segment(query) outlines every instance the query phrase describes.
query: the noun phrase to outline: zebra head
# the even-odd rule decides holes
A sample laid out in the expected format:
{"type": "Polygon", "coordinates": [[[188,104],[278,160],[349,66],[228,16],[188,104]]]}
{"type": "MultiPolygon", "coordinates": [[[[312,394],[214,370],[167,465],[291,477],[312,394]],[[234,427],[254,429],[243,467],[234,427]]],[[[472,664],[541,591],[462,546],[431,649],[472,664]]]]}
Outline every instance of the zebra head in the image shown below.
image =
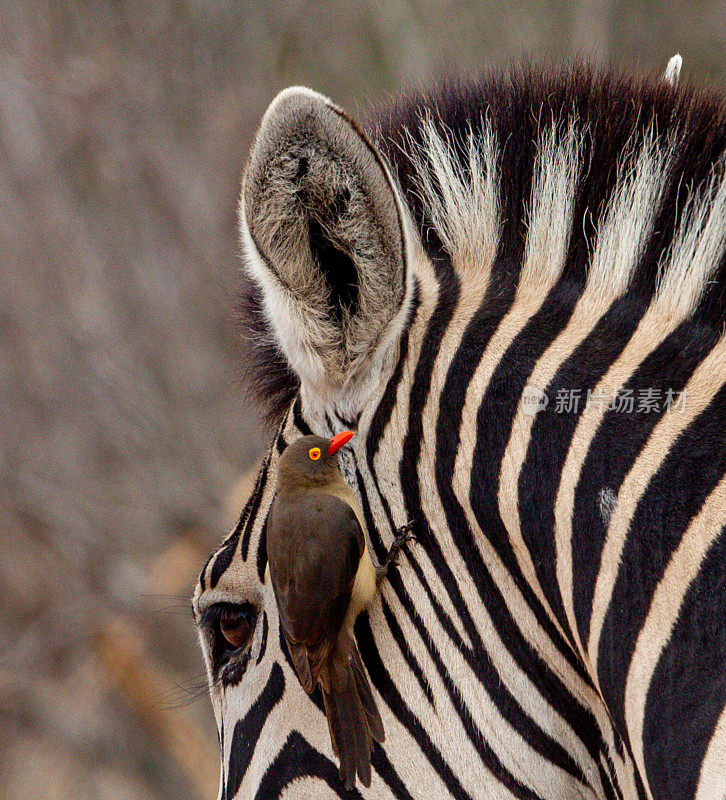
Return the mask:
{"type": "MultiPolygon", "coordinates": [[[[258,345],[266,363],[258,364],[269,380],[293,379],[296,390],[262,467],[254,492],[235,531],[203,571],[195,604],[199,617],[223,752],[222,797],[276,797],[295,779],[295,797],[334,796],[342,789],[319,694],[307,697],[293,670],[280,632],[277,610],[268,575],[266,580],[265,519],[275,491],[276,463],[281,451],[297,437],[312,432],[328,436],[349,427],[358,434],[342,456],[343,473],[361,502],[370,541],[380,564],[394,534],[411,510],[400,490],[388,491],[401,458],[400,411],[395,409],[402,370],[406,369],[408,333],[422,304],[433,301],[421,284],[432,284],[432,269],[385,160],[361,129],[327,98],[301,87],[283,91],[270,106],[259,129],[244,179],[239,210],[240,231],[246,269],[253,280],[254,326],[265,326],[258,345]],[[221,629],[238,611],[249,640],[239,650],[225,641],[221,629]],[[384,494],[367,463],[372,462],[388,486],[384,494]]],[[[393,701],[402,688],[385,690],[402,658],[400,648],[392,662],[386,657],[396,631],[384,623],[390,601],[382,601],[357,626],[369,671],[378,675],[377,689],[393,701]]],[[[382,750],[373,755],[375,775],[369,796],[381,797],[392,777],[415,786],[415,761],[400,778],[382,750]]],[[[425,696],[431,691],[423,679],[410,689],[425,696]]],[[[400,722],[389,722],[387,737],[394,743],[400,722]]]]}
{"type": "MultiPolygon", "coordinates": [[[[203,569],[193,601],[222,748],[221,798],[591,798],[684,798],[716,798],[725,728],[720,678],[699,698],[683,667],[694,652],[681,618],[698,581],[713,619],[726,619],[722,574],[725,493],[723,287],[726,244],[726,184],[721,156],[726,142],[725,107],[667,82],[602,78],[577,69],[562,75],[516,72],[472,84],[453,84],[394,103],[362,128],[329,100],[304,88],[287,89],[276,98],[261,121],[244,179],[238,215],[246,278],[242,307],[252,345],[251,371],[277,430],[239,523],[203,569]],[[357,433],[341,456],[341,471],[359,501],[371,550],[381,563],[398,527],[414,519],[418,538],[355,625],[355,635],[382,717],[386,742],[373,745],[373,784],[345,793],[319,695],[305,693],[289,660],[267,571],[265,521],[275,493],[277,459],[301,435],[331,436],[345,428],[357,433]],[[648,385],[691,389],[695,403],[684,416],[555,407],[560,391],[608,393],[607,402],[648,385]],[[675,696],[699,710],[687,744],[652,733],[665,712],[676,730],[685,730],[675,696]],[[658,541],[662,560],[652,564],[652,519],[642,509],[669,507],[658,541]],[[691,542],[693,551],[673,573],[679,541],[691,542]],[[715,549],[693,545],[695,519],[715,549]],[[637,591],[632,588],[629,558],[638,566],[637,591]]],[[[715,647],[692,668],[706,682],[723,671],[725,655],[715,647]]]]}

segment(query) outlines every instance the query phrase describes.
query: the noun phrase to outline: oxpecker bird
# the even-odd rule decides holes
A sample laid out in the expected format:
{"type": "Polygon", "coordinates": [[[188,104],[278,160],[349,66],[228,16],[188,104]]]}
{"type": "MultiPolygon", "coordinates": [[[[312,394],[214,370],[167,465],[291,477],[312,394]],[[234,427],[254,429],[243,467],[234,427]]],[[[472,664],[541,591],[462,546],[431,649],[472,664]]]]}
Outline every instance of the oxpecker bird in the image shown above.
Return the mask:
{"type": "Polygon", "coordinates": [[[353,634],[354,621],[373,599],[380,581],[405,542],[410,539],[410,524],[399,530],[384,565],[373,565],[366,539],[364,521],[353,492],[340,474],[337,452],[354,434],[348,430],[328,439],[309,434],[288,446],[279,459],[277,490],[267,521],[267,547],[269,572],[279,611],[280,624],[299,680],[309,695],[320,684],[334,753],[340,758],[340,775],[349,789],[355,785],[356,773],[365,786],[370,786],[372,741],[384,742],[384,729],[353,634]]]}

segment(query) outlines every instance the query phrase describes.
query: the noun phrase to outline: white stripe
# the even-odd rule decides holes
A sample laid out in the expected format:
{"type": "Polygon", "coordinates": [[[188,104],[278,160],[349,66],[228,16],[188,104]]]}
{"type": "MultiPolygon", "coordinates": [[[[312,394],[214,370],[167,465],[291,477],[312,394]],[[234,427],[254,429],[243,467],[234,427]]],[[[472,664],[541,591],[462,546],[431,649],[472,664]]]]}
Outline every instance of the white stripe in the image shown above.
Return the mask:
{"type": "MultiPolygon", "coordinates": [[[[459,502],[466,513],[478,548],[523,635],[540,651],[552,670],[578,700],[595,715],[614,762],[623,787],[633,786],[632,767],[620,763],[609,718],[600,697],[584,684],[543,631],[511,577],[478,525],[469,500],[470,482],[475,444],[478,405],[503,352],[541,306],[560,274],[571,212],[566,202],[548,210],[543,203],[534,202],[530,228],[531,241],[538,241],[553,249],[539,272],[536,247],[529,248],[527,263],[523,269],[515,301],[493,336],[468,388],[462,417],[461,440],[455,464],[453,487],[459,502]],[[556,236],[548,235],[541,226],[551,224],[563,234],[556,236]],[[547,215],[553,213],[562,215],[556,223],[547,215]]],[[[574,130],[571,126],[568,132],[569,144],[562,150],[554,151],[544,145],[539,152],[550,154],[540,159],[540,180],[535,180],[534,187],[547,187],[548,194],[567,195],[563,188],[572,180],[577,164],[574,130]],[[567,167],[555,182],[554,164],[567,167]]],[[[589,774],[588,762],[573,751],[573,755],[589,774]]],[[[540,600],[545,601],[540,589],[540,600]]]]}
{"type": "Polygon", "coordinates": [[[411,159],[415,168],[422,195],[433,224],[456,269],[462,274],[469,272],[479,284],[486,285],[499,237],[498,159],[496,137],[490,125],[482,120],[480,137],[469,127],[466,143],[468,177],[454,150],[456,140],[452,131],[446,139],[440,136],[432,119],[428,117],[422,125],[424,141],[423,147],[412,142],[411,159]]]}
{"type": "MultiPolygon", "coordinates": [[[[572,225],[572,207],[579,164],[579,144],[574,123],[571,123],[562,143],[555,146],[556,129],[552,129],[544,138],[537,157],[526,251],[515,298],[511,307],[494,332],[467,388],[462,418],[461,439],[456,458],[454,485],[463,507],[469,506],[470,480],[478,435],[477,416],[479,405],[502,355],[542,305],[561,274],[563,268],[572,225]]],[[[556,626],[560,627],[535,577],[531,587],[556,626]]],[[[513,547],[525,565],[526,573],[535,574],[529,553],[514,540],[513,547]]]]}
{"type": "MultiPolygon", "coordinates": [[[[594,390],[599,396],[612,397],[631,377],[645,358],[663,342],[692,312],[706,285],[710,272],[716,268],[726,240],[726,180],[724,180],[710,208],[699,193],[693,196],[686,211],[667,266],[662,272],[656,296],[618,360],[614,362],[594,390]]],[[[607,410],[605,403],[588,405],[579,419],[563,469],[555,506],[555,539],[557,559],[557,575],[566,614],[578,642],[579,636],[575,622],[573,599],[572,546],[572,522],[576,487],[588,452],[607,410]]],[[[596,669],[592,669],[593,680],[597,681],[596,669]]]]}
{"type": "Polygon", "coordinates": [[[710,742],[701,766],[695,800],[726,800],[726,707],[724,707],[710,742]]]}
{"type": "Polygon", "coordinates": [[[659,421],[622,482],[605,537],[593,597],[589,639],[587,648],[589,659],[595,675],[598,669],[598,652],[602,629],[612,597],[629,528],[639,502],[647,490],[651,480],[661,467],[675,441],[694,419],[703,412],[723,384],[726,373],[726,337],[722,337],[708,355],[699,365],[685,387],[685,407],[682,411],[672,407],[659,421]]]}
{"type": "MultiPolygon", "coordinates": [[[[413,711],[432,742],[467,791],[474,797],[490,798],[511,797],[491,772],[486,768],[467,733],[432,658],[428,655],[428,644],[433,644],[443,664],[445,672],[455,682],[458,698],[466,705],[466,711],[474,718],[479,707],[487,706],[487,719],[491,720],[497,713],[490,700],[461,654],[460,648],[454,643],[442,628],[427,594],[419,584],[414,574],[403,565],[399,572],[408,592],[411,603],[422,621],[429,642],[424,642],[416,628],[408,618],[408,612],[401,604],[390,586],[384,584],[383,591],[403,631],[411,652],[424,657],[419,659],[436,701],[435,713],[431,713],[428,701],[422,702],[424,696],[404,662],[399,661],[397,668],[389,650],[393,643],[387,630],[385,640],[381,639],[381,655],[407,706],[413,711]],[[417,713],[410,703],[412,687],[414,698],[419,700],[417,713]],[[474,695],[471,687],[478,687],[474,695]]],[[[401,761],[400,765],[394,762],[398,771],[408,772],[412,776],[408,786],[421,786],[421,770],[416,771],[404,765],[411,753],[397,750],[392,755],[401,761]]],[[[381,615],[378,625],[374,617],[372,624],[373,629],[387,629],[381,615]]],[[[376,603],[376,615],[380,612],[376,603]]]]}
{"type": "MultiPolygon", "coordinates": [[[[412,591],[415,579],[411,576],[409,592],[411,600],[422,619],[428,636],[438,652],[446,672],[454,681],[458,696],[479,732],[507,770],[543,798],[558,800],[563,795],[574,798],[594,798],[595,794],[575,778],[554,765],[533,749],[503,716],[457,645],[448,637],[440,624],[426,591],[412,591]]],[[[480,757],[468,751],[472,747],[438,673],[433,671],[428,675],[437,704],[437,715],[428,714],[422,722],[461,780],[466,775],[465,786],[477,797],[491,796],[499,798],[502,789],[484,769],[479,777],[471,775],[473,763],[480,763],[480,757]],[[485,792],[491,784],[491,793],[485,792]]],[[[491,647],[496,657],[495,665],[500,675],[505,676],[507,667],[515,664],[502,644],[501,648],[491,647]]],[[[403,620],[402,624],[413,652],[424,652],[425,645],[411,624],[403,620]]],[[[489,645],[488,634],[495,632],[487,615],[476,621],[489,645]]],[[[461,588],[465,595],[471,596],[477,592],[469,576],[468,585],[461,588]]],[[[518,699],[532,686],[514,686],[507,680],[508,685],[519,689],[515,695],[518,699]]],[[[540,725],[547,723],[535,717],[540,725]]],[[[433,662],[427,658],[427,666],[433,662]]],[[[521,676],[528,685],[526,676],[521,676]]],[[[565,726],[562,733],[569,729],[565,726]]]]}
{"type": "MultiPolygon", "coordinates": [[[[440,138],[430,119],[424,125],[427,162],[420,158],[416,163],[418,178],[432,218],[441,238],[451,250],[452,264],[460,277],[461,285],[457,306],[441,342],[431,378],[430,388],[422,414],[422,422],[425,433],[418,462],[422,504],[427,518],[437,534],[438,541],[459,584],[469,576],[465,564],[456,569],[459,559],[450,557],[457,551],[448,532],[447,520],[436,488],[436,480],[433,468],[436,462],[435,434],[445,379],[467,325],[484,298],[499,238],[499,206],[496,181],[498,157],[494,134],[489,125],[484,125],[480,142],[475,142],[472,130],[468,134],[469,175],[464,174],[449,143],[440,138]],[[436,185],[441,185],[441,196],[436,191],[436,185]],[[420,474],[428,468],[431,474],[420,474]]],[[[464,641],[471,647],[471,642],[461,622],[459,609],[454,609],[450,596],[442,587],[439,598],[464,641]]],[[[429,584],[439,583],[436,568],[426,554],[418,558],[429,584]]]]}
{"type": "MultiPolygon", "coordinates": [[[[626,173],[627,159],[621,164],[620,172],[623,176],[603,222],[585,288],[566,326],[540,358],[528,380],[528,385],[544,391],[561,365],[592,330],[615,299],[627,289],[637,262],[637,257],[650,227],[663,186],[667,158],[649,132],[634,168],[626,173]]],[[[502,461],[500,473],[498,498],[500,513],[506,526],[523,575],[541,598],[543,595],[530,554],[522,535],[518,503],[519,480],[529,445],[535,416],[524,413],[520,405],[502,461]]]]}
{"type": "MultiPolygon", "coordinates": [[[[494,666],[522,707],[542,728],[567,749],[598,791],[602,788],[597,767],[582,743],[567,724],[541,696],[526,674],[522,672],[498,635],[468,571],[447,529],[446,518],[437,492],[426,488],[437,486],[434,472],[436,429],[440,397],[451,360],[455,355],[462,335],[488,288],[482,277],[491,271],[488,263],[475,273],[470,273],[470,264],[456,260],[454,265],[462,280],[460,300],[452,320],[443,338],[433,373],[431,389],[423,415],[424,435],[419,463],[419,483],[424,511],[437,535],[437,541],[464,597],[468,612],[476,622],[494,666]]],[[[571,223],[571,206],[576,175],[578,145],[572,124],[564,134],[565,144],[557,146],[557,129],[553,128],[545,135],[537,162],[528,252],[523,283],[528,286],[538,283],[543,272],[550,271],[552,281],[556,280],[564,260],[571,223]]],[[[523,757],[539,759],[519,736],[512,732],[465,661],[461,658],[459,665],[451,667],[463,700],[472,713],[484,702],[490,703],[489,732],[485,732],[487,741],[500,744],[502,760],[514,759],[510,766],[516,776],[529,784],[532,779],[527,773],[546,774],[555,768],[545,760],[523,772],[520,764],[523,757]]],[[[438,599],[448,596],[435,571],[427,580],[438,599]]],[[[426,609],[426,618],[418,598],[424,599],[425,591],[420,590],[410,592],[423,619],[429,619],[434,609],[426,609]]],[[[448,652],[451,644],[435,619],[427,627],[434,625],[441,632],[432,640],[446,643],[441,654],[448,652]]],[[[451,180],[456,168],[450,165],[438,167],[438,180],[451,180]]],[[[561,788],[564,782],[573,782],[572,777],[563,773],[550,783],[561,788]]],[[[486,250],[492,260],[497,249],[495,240],[486,250]]],[[[442,193],[449,207],[456,205],[450,194],[442,193]]],[[[489,226],[490,234],[499,229],[495,218],[489,226]]],[[[574,792],[588,791],[574,780],[574,792]]],[[[459,184],[457,191],[460,196],[467,191],[459,184]]],[[[439,146],[439,161],[443,161],[442,150],[439,146]]]]}
{"type": "MultiPolygon", "coordinates": [[[[696,578],[706,554],[719,535],[726,522],[726,477],[724,477],[706,500],[697,515],[690,524],[676,550],[673,554],[655,591],[648,614],[639,634],[627,677],[625,691],[625,718],[634,758],[650,796],[644,758],[643,730],[645,715],[645,707],[653,674],[675,626],[684,598],[692,581],[696,578]]],[[[721,764],[722,787],[726,790],[726,758],[721,764]]]]}

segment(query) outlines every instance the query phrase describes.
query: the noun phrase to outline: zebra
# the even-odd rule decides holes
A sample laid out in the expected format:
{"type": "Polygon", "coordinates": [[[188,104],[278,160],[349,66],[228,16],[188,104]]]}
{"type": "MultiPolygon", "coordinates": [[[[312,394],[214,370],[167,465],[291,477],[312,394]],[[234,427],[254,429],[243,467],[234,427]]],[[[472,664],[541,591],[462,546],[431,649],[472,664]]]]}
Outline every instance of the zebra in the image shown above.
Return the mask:
{"type": "Polygon", "coordinates": [[[673,61],[665,78],[602,72],[588,65],[512,67],[465,79],[449,79],[382,103],[359,124],[327,98],[299,86],[278,94],[261,121],[243,180],[238,216],[245,275],[238,306],[251,349],[246,363],[260,401],[276,431],[240,521],[202,570],[193,602],[221,747],[220,798],[339,798],[579,800],[717,800],[726,797],[726,107],[724,95],[679,83],[673,61]],[[331,747],[321,697],[303,692],[283,642],[266,566],[265,519],[275,492],[276,462],[287,445],[304,434],[330,436],[346,428],[356,431],[340,467],[360,504],[372,553],[381,562],[398,528],[413,519],[417,535],[354,630],[384,723],[386,741],[372,751],[373,784],[345,791],[331,747]]]}

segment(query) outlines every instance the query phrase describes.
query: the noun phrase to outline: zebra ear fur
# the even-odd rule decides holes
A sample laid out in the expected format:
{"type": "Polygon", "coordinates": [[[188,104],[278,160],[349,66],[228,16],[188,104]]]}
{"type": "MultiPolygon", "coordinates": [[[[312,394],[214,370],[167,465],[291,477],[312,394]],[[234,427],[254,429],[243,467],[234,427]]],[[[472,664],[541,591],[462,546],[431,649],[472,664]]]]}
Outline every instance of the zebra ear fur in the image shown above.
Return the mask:
{"type": "Polygon", "coordinates": [[[264,116],[251,153],[242,188],[239,222],[246,269],[262,290],[264,311],[278,344],[306,390],[326,399],[339,394],[370,367],[370,360],[394,332],[410,288],[407,229],[396,187],[378,152],[352,121],[326,98],[307,89],[295,87],[279,93],[264,116]]]}

